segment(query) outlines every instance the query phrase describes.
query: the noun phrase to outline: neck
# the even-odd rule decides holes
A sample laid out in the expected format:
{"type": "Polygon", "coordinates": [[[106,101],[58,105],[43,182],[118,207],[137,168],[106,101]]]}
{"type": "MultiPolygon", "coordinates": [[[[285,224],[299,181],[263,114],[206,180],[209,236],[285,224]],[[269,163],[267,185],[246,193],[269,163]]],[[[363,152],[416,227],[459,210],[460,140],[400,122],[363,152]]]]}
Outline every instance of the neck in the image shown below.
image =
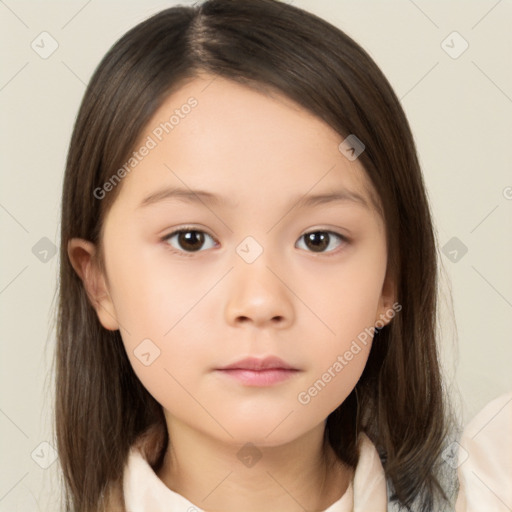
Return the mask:
{"type": "Polygon", "coordinates": [[[297,511],[299,506],[304,510],[325,510],[344,494],[352,476],[352,470],[338,461],[330,445],[324,449],[323,437],[324,423],[300,438],[281,446],[262,446],[226,444],[206,436],[174,419],[168,424],[170,442],[161,468],[158,472],[159,478],[172,490],[180,494],[197,506],[205,510],[221,510],[225,512],[257,512],[278,510],[282,512],[297,511]]]}

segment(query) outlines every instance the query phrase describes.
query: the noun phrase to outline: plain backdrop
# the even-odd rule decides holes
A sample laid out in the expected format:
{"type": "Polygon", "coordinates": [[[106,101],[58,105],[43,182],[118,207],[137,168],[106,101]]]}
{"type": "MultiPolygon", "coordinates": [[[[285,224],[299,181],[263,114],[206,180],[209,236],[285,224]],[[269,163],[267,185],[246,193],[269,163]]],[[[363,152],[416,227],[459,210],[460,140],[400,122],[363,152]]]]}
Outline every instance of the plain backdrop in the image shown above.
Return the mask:
{"type": "MultiPolygon", "coordinates": [[[[442,270],[440,335],[448,388],[455,398],[462,420],[466,422],[490,400],[512,389],[510,320],[512,311],[512,30],[512,2],[505,0],[457,1],[409,0],[294,0],[294,4],[327,19],[350,35],[369,52],[393,85],[412,126],[434,215],[439,244],[439,259],[442,270]]],[[[88,80],[109,47],[131,27],[160,10],[177,4],[192,5],[192,1],[30,1],[0,1],[1,65],[0,73],[1,153],[0,225],[3,248],[0,281],[1,330],[0,409],[1,468],[0,473],[0,512],[57,510],[58,474],[52,425],[53,403],[52,361],[55,339],[52,311],[57,283],[61,186],[68,143],[77,111],[88,80]]]]}

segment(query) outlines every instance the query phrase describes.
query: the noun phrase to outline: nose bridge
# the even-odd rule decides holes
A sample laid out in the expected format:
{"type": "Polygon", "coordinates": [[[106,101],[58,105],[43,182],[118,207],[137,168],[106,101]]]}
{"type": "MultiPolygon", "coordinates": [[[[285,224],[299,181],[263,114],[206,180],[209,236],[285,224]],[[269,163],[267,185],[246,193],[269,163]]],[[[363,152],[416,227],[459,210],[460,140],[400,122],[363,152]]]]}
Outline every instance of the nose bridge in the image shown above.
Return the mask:
{"type": "Polygon", "coordinates": [[[286,278],[280,276],[280,271],[275,267],[280,267],[272,252],[268,250],[253,237],[248,237],[239,244],[236,250],[235,268],[232,274],[232,281],[226,311],[227,319],[230,323],[245,322],[250,321],[256,324],[262,324],[277,321],[281,324],[287,324],[293,320],[293,306],[290,292],[285,285],[286,278]]]}

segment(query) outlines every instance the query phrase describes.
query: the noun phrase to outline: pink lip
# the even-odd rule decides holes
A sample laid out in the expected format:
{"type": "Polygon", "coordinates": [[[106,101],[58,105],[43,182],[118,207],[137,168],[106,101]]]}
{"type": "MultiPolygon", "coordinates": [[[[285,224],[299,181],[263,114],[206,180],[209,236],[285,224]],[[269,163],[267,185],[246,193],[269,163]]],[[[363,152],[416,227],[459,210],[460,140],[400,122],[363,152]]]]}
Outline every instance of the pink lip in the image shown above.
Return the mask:
{"type": "Polygon", "coordinates": [[[250,386],[270,386],[286,380],[290,378],[300,370],[275,369],[259,370],[235,369],[229,369],[227,370],[218,370],[223,374],[238,381],[243,384],[250,386]]]}
{"type": "Polygon", "coordinates": [[[252,370],[265,370],[274,369],[295,370],[297,369],[275,356],[267,356],[269,357],[262,358],[248,357],[233,363],[219,369],[222,370],[231,370],[235,369],[252,370]]]}
{"type": "Polygon", "coordinates": [[[251,357],[240,360],[217,370],[223,374],[238,381],[243,384],[250,386],[269,386],[287,380],[300,371],[285,362],[279,358],[274,356],[270,356],[262,359],[251,357]]]}

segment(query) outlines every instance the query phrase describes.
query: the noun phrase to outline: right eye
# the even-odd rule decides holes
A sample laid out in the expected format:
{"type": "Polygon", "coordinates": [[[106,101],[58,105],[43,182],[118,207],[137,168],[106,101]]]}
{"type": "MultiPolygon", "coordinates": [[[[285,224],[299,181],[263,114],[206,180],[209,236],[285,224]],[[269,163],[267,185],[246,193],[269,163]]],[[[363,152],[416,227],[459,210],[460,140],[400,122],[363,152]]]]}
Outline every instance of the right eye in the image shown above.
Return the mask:
{"type": "Polygon", "coordinates": [[[172,248],[173,252],[189,254],[196,252],[200,252],[205,242],[206,237],[210,238],[214,243],[208,248],[213,248],[216,244],[212,236],[203,231],[192,228],[186,227],[174,231],[168,235],[167,235],[161,240],[168,243],[172,248]]]}

